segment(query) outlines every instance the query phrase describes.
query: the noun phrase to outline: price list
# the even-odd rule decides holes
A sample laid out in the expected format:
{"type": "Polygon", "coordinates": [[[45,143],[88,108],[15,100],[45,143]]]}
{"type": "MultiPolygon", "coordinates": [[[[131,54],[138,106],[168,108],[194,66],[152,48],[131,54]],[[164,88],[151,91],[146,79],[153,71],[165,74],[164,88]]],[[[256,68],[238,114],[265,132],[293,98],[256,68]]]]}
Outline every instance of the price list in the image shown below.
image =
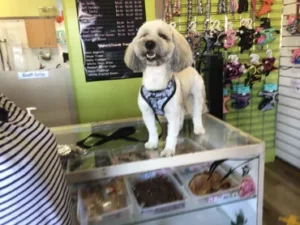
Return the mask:
{"type": "Polygon", "coordinates": [[[123,60],[126,48],[135,36],[139,28],[146,21],[145,6],[144,0],[77,0],[77,8],[83,54],[86,79],[87,82],[94,81],[114,79],[122,79],[127,78],[140,77],[141,73],[135,73],[127,68],[123,60]]]}

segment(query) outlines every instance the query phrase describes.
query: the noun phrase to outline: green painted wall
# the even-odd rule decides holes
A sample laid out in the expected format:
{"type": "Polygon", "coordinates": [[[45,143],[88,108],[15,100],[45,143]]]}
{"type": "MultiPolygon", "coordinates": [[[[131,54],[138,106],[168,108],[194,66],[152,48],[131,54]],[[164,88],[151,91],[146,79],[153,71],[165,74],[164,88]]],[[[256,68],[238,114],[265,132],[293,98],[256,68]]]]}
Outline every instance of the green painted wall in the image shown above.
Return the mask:
{"type": "MultiPolygon", "coordinates": [[[[68,45],[73,86],[75,95],[75,100],[77,105],[79,122],[82,123],[131,117],[140,116],[140,113],[137,104],[137,96],[139,88],[141,84],[141,79],[131,79],[108,81],[91,82],[87,83],[85,80],[82,52],[81,48],[76,8],[76,0],[63,0],[63,4],[68,45]]],[[[146,12],[147,20],[155,19],[155,0],[146,0],[146,12]]]]}

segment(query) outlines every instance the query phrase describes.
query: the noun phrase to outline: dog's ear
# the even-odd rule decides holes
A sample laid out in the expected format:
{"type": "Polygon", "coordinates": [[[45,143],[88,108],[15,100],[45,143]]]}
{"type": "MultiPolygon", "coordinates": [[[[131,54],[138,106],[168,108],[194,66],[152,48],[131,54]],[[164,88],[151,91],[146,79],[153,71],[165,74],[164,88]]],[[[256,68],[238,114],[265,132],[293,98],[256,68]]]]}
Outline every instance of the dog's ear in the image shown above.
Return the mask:
{"type": "Polygon", "coordinates": [[[135,37],[132,42],[129,45],[126,50],[124,58],[125,63],[127,66],[128,67],[135,72],[143,72],[146,67],[146,64],[141,61],[137,56],[134,51],[135,39],[135,37]]]}
{"type": "Polygon", "coordinates": [[[170,69],[174,72],[179,72],[186,68],[190,66],[192,66],[194,60],[193,59],[193,55],[190,46],[186,40],[183,35],[181,35],[175,28],[171,28],[173,29],[173,42],[175,47],[171,60],[170,65],[170,69]]]}

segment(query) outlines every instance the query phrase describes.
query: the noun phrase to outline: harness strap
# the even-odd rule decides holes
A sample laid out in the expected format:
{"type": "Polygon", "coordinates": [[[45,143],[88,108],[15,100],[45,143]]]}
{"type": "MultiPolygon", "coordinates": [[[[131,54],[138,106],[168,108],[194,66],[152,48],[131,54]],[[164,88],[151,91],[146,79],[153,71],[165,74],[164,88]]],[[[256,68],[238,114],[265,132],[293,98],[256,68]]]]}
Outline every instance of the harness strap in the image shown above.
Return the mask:
{"type": "Polygon", "coordinates": [[[158,117],[158,115],[157,111],[154,107],[151,101],[150,100],[151,95],[148,97],[146,96],[144,91],[145,91],[151,94],[159,94],[163,92],[168,88],[173,87],[173,91],[171,93],[163,103],[161,107],[162,113],[164,116],[164,109],[166,105],[169,101],[174,95],[177,89],[176,81],[173,77],[169,82],[167,88],[163,90],[157,91],[147,91],[144,86],[142,86],[141,91],[141,95],[145,101],[146,101],[153,111],[155,118],[155,119],[158,123],[161,129],[161,131],[159,135],[159,139],[162,137],[163,133],[163,127],[158,117]]]}

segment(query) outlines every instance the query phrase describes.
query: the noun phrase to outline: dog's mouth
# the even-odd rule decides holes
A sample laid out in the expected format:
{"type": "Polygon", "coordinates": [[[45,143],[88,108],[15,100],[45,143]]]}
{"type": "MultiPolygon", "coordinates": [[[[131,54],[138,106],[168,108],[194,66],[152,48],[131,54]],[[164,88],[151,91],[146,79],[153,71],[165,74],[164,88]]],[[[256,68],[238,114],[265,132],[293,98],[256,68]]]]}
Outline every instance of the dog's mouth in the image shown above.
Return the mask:
{"type": "Polygon", "coordinates": [[[146,59],[151,62],[152,61],[154,61],[158,59],[158,57],[156,53],[152,52],[148,52],[147,54],[146,52],[146,59]]]}

